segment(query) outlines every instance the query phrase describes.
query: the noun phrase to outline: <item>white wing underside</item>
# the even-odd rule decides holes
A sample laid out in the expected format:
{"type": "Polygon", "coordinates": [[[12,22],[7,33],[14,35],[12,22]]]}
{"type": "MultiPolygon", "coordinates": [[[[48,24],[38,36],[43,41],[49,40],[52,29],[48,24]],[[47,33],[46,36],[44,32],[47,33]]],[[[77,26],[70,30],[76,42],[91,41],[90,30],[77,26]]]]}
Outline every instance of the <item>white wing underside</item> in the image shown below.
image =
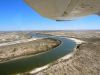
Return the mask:
{"type": "Polygon", "coordinates": [[[45,17],[52,19],[59,20],[69,20],[79,18],[84,16],[98,13],[98,15],[100,15],[99,10],[100,12],[100,0],[25,0],[26,2],[27,3],[35,10],[40,14],[45,17]]]}

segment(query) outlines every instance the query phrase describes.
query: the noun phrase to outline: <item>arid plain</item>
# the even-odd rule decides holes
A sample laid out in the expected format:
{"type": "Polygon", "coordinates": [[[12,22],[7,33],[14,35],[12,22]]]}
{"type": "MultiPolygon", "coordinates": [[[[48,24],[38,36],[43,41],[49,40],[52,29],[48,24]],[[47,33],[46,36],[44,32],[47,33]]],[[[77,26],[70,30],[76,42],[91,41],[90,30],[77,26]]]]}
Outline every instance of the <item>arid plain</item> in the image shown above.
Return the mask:
{"type": "MultiPolygon", "coordinates": [[[[23,40],[30,39],[31,37],[30,35],[33,33],[49,34],[51,35],[62,36],[68,38],[73,38],[78,39],[83,41],[85,42],[77,46],[77,48],[73,56],[72,56],[68,59],[66,59],[59,61],[58,60],[54,62],[52,62],[51,66],[36,73],[29,73],[27,72],[19,75],[100,75],[100,31],[98,30],[90,30],[92,31],[86,30],[88,31],[33,31],[29,32],[31,31],[21,32],[8,32],[10,33],[6,32],[7,33],[3,32],[0,32],[0,44],[10,42],[21,40],[23,40]]],[[[17,54],[14,52],[18,51],[19,53],[22,47],[22,51],[24,49],[21,54],[17,56],[21,57],[20,55],[26,55],[25,52],[31,54],[32,54],[32,49],[36,50],[40,50],[39,51],[38,53],[43,51],[43,50],[45,51],[51,49],[49,48],[53,48],[56,47],[59,43],[58,41],[49,39],[37,39],[39,40],[35,40],[30,42],[19,43],[13,45],[15,45],[16,48],[14,48],[14,46],[10,45],[5,46],[7,47],[1,46],[0,47],[0,58],[1,62],[4,61],[5,61],[9,58],[6,59],[2,58],[3,55],[7,57],[7,52],[10,54],[10,57],[9,56],[8,54],[8,58],[15,57],[13,53],[17,54]],[[44,41],[45,45],[46,46],[40,46],[36,47],[31,44],[38,43],[43,43],[44,41]],[[8,51],[3,49],[9,49],[8,51]],[[12,47],[11,48],[11,49],[8,48],[12,47]],[[12,51],[12,55],[11,53],[12,51]],[[5,53],[6,55],[4,55],[5,53]],[[40,49],[37,49],[38,48],[40,49]]],[[[15,56],[16,57],[16,54],[15,56]]]]}

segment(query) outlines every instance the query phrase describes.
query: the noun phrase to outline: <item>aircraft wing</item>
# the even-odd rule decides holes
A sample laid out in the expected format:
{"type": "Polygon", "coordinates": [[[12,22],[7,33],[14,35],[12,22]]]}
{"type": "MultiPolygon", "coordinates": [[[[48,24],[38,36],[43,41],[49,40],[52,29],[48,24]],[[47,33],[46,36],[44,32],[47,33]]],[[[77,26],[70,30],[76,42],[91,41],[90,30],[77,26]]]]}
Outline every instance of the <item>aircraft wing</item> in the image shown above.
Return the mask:
{"type": "Polygon", "coordinates": [[[82,17],[84,16],[98,13],[100,10],[100,0],[25,0],[25,2],[29,5],[41,15],[48,18],[58,20],[71,20],[82,17]]]}

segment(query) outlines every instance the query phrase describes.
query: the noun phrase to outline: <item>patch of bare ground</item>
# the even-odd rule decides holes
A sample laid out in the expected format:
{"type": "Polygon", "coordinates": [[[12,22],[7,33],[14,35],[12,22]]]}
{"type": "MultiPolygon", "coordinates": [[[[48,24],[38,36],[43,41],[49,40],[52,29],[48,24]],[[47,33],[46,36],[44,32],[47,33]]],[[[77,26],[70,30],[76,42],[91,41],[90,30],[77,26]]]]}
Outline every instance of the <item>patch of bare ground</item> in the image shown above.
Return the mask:
{"type": "Polygon", "coordinates": [[[0,43],[2,43],[14,41],[20,40],[27,39],[31,38],[31,36],[29,36],[28,32],[0,32],[0,43]]]}

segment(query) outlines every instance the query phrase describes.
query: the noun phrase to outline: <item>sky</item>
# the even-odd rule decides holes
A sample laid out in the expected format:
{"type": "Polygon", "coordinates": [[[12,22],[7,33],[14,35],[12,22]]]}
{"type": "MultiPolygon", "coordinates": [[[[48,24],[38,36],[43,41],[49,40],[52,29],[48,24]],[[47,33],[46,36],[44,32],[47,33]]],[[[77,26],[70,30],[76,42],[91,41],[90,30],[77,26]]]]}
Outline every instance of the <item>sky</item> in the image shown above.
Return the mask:
{"type": "Polygon", "coordinates": [[[71,21],[67,21],[57,22],[57,21],[46,18],[40,15],[34,10],[25,3],[24,0],[0,0],[0,31],[16,31],[21,30],[19,31],[24,30],[100,30],[100,17],[96,15],[91,15],[84,17],[80,19],[78,19],[71,21]]]}

